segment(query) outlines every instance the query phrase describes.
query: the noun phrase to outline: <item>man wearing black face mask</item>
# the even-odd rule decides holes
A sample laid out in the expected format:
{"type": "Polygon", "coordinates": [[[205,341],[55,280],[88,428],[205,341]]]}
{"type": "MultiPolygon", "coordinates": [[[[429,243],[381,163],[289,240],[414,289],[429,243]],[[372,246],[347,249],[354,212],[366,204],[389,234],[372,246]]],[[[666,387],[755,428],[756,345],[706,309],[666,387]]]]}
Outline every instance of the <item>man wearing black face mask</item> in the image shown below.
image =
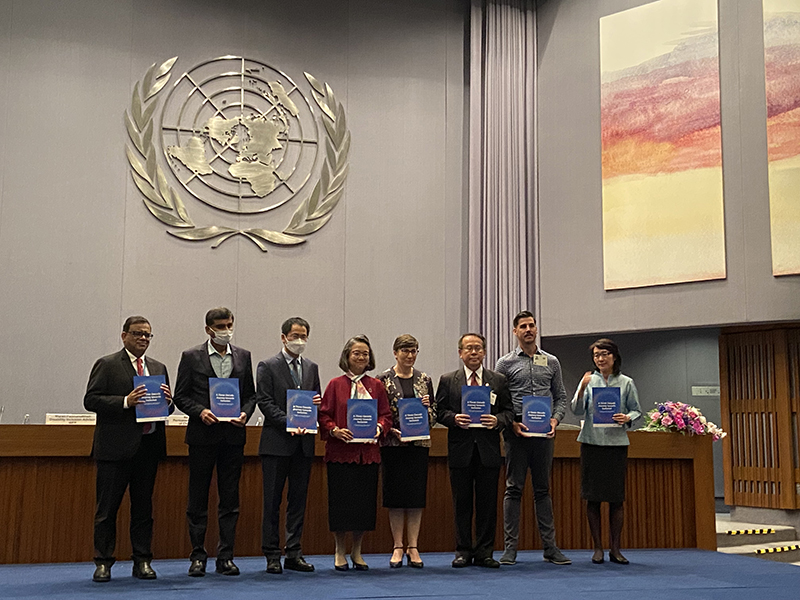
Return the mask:
{"type": "Polygon", "coordinates": [[[255,392],[250,351],[229,344],[233,334],[234,317],[229,309],[221,307],[209,310],[205,317],[207,342],[183,352],[179,365],[174,396],[175,405],[190,417],[185,440],[189,447],[189,494],[187,518],[192,549],[189,575],[195,577],[205,575],[207,554],[204,544],[208,518],[208,494],[214,468],[217,468],[219,540],[216,559],[216,572],[225,575],[239,575],[239,569],[233,562],[235,532],[239,514],[239,483],[243,463],[246,434],[245,424],[255,410],[255,392]],[[209,378],[238,378],[241,411],[239,417],[228,422],[221,422],[210,408],[209,378]]]}
{"type": "Polygon", "coordinates": [[[314,435],[301,430],[296,433],[288,433],[286,416],[287,390],[300,389],[318,392],[313,403],[320,404],[320,384],[317,364],[302,356],[311,329],[309,323],[300,317],[292,317],[283,322],[281,338],[284,347],[277,355],[260,362],[257,369],[257,401],[264,418],[259,451],[262,463],[263,491],[262,549],[267,560],[267,573],[282,574],[279,524],[281,499],[287,478],[289,482],[287,498],[285,544],[286,557],[283,566],[288,569],[307,572],[314,570],[314,566],[306,562],[302,555],[301,541],[308,486],[314,452],[314,435]]]}

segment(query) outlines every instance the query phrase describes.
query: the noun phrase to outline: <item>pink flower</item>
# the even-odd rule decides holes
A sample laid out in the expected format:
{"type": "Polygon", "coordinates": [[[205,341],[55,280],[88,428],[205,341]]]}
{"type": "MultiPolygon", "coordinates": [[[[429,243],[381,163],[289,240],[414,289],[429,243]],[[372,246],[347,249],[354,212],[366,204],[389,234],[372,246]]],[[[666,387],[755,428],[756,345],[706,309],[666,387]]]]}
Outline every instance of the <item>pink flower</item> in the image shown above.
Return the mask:
{"type": "Polygon", "coordinates": [[[671,425],[673,422],[673,417],[669,414],[664,414],[662,419],[661,422],[662,425],[667,426],[671,425]]]}
{"type": "Polygon", "coordinates": [[[678,429],[684,429],[686,425],[681,415],[679,414],[675,416],[674,421],[678,429]]]}
{"type": "Polygon", "coordinates": [[[653,422],[657,422],[661,416],[661,415],[658,411],[654,411],[651,415],[651,419],[653,422]]]}

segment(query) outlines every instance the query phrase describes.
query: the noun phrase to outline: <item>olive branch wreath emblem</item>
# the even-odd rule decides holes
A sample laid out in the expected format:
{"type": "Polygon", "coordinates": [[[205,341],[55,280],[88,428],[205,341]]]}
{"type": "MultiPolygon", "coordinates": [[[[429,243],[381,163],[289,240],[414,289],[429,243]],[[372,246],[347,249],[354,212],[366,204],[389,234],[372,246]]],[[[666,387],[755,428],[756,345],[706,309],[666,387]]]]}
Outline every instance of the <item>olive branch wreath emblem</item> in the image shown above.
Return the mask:
{"type": "Polygon", "coordinates": [[[142,195],[142,201],[150,213],[163,224],[176,229],[166,231],[172,236],[193,242],[216,240],[211,247],[216,248],[234,236],[241,235],[252,241],[264,252],[268,251],[267,243],[282,246],[292,246],[307,242],[305,237],[321,229],[332,218],[332,212],[343,196],[345,182],[349,172],[348,158],[351,139],[343,106],[336,98],[330,85],[321,82],[308,73],[304,74],[312,89],[312,94],[322,113],[321,120],[325,130],[324,155],[320,177],[310,194],[302,201],[282,232],[256,228],[238,229],[218,225],[196,226],[192,220],[179,193],[168,182],[163,170],[157,160],[154,140],[154,114],[158,105],[157,98],[170,79],[172,68],[177,60],[177,55],[158,66],[155,62],[134,86],[130,108],[124,112],[124,121],[131,144],[126,144],[126,154],[134,183],[142,195]]]}

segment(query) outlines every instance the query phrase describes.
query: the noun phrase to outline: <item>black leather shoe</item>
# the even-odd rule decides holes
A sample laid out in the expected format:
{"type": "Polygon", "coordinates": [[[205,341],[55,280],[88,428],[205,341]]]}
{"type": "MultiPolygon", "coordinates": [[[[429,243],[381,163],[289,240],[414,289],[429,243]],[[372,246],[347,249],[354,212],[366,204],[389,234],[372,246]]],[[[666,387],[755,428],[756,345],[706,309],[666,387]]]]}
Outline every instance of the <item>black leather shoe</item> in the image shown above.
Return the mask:
{"type": "Polygon", "coordinates": [[[267,558],[266,572],[272,574],[281,574],[283,571],[280,560],[279,558],[267,558]]]}
{"type": "Polygon", "coordinates": [[[106,582],[110,581],[111,577],[111,568],[109,565],[101,564],[97,565],[92,578],[94,582],[106,582]]]}
{"type": "Polygon", "coordinates": [[[354,561],[353,562],[353,568],[358,571],[367,571],[369,570],[369,566],[365,563],[358,563],[354,561]]]}
{"type": "Polygon", "coordinates": [[[192,560],[188,571],[188,575],[192,577],[203,577],[206,572],[206,563],[202,560],[196,559],[192,560]]]}
{"type": "Polygon", "coordinates": [[[452,561],[451,566],[454,568],[463,568],[469,566],[471,563],[471,558],[464,556],[458,556],[452,561]]]}
{"type": "Polygon", "coordinates": [[[134,563],[132,571],[132,576],[139,579],[148,580],[153,580],[157,578],[156,572],[152,568],[149,561],[141,561],[143,562],[134,563]]]}
{"type": "Polygon", "coordinates": [[[232,559],[216,559],[216,572],[223,575],[228,576],[238,576],[240,572],[239,568],[235,565],[232,559]]]}
{"type": "Polygon", "coordinates": [[[292,558],[288,557],[284,559],[284,568],[290,570],[302,572],[313,572],[315,569],[314,565],[307,563],[303,556],[299,556],[292,558]]]}
{"type": "Polygon", "coordinates": [[[618,564],[627,565],[629,564],[629,561],[625,557],[620,554],[616,555],[609,553],[609,558],[610,562],[618,564]]]}
{"type": "Polygon", "coordinates": [[[349,565],[346,561],[343,565],[334,565],[335,570],[340,571],[348,571],[349,569],[349,565]]]}
{"type": "Polygon", "coordinates": [[[473,563],[477,566],[487,568],[500,568],[500,563],[491,557],[487,557],[482,559],[477,560],[473,560],[473,563]]]}

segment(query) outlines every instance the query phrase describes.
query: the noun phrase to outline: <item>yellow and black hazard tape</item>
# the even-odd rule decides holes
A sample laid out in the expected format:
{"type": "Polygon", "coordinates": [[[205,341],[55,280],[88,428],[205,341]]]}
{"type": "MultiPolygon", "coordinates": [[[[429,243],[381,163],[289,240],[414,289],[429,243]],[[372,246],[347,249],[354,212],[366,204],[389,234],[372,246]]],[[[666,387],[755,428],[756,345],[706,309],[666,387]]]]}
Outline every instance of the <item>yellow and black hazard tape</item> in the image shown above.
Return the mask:
{"type": "Polygon", "coordinates": [[[793,544],[793,545],[771,548],[760,549],[756,550],[755,554],[767,554],[785,552],[791,551],[800,550],[800,544],[793,544]]]}
{"type": "Polygon", "coordinates": [[[768,529],[755,529],[735,530],[731,530],[727,531],[727,535],[757,535],[774,534],[776,531],[770,528],[768,529]]]}

